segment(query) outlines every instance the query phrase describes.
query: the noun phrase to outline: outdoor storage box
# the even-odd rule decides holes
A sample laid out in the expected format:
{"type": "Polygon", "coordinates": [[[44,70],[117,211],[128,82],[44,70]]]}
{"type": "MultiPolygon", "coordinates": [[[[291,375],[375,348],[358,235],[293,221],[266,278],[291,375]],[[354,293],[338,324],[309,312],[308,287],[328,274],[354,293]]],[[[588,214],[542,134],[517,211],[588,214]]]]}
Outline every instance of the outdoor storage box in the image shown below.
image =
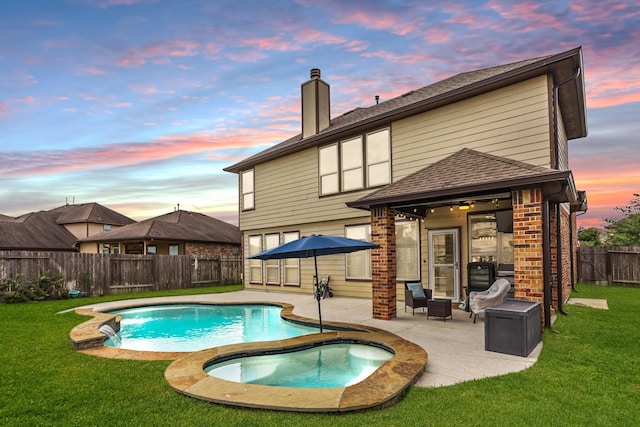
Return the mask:
{"type": "Polygon", "coordinates": [[[541,303],[509,299],[503,303],[485,310],[485,350],[527,357],[541,340],[541,303]]]}

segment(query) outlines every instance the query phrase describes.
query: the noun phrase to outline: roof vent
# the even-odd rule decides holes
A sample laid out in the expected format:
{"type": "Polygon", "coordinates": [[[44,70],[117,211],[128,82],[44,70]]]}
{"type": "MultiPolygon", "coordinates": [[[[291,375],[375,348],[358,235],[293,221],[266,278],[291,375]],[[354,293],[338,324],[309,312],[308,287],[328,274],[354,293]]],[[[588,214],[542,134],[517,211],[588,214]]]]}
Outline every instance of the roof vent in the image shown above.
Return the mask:
{"type": "Polygon", "coordinates": [[[313,79],[320,79],[321,75],[321,70],[318,68],[312,68],[310,71],[310,78],[313,79]]]}

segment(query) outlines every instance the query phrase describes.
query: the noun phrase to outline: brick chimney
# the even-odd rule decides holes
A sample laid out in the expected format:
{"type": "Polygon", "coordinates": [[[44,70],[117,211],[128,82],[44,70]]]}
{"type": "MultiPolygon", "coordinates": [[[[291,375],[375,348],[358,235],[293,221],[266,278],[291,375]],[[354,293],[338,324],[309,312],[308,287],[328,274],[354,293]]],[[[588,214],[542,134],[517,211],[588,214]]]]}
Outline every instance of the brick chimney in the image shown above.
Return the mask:
{"type": "Polygon", "coordinates": [[[305,138],[316,134],[327,128],[330,122],[330,86],[320,78],[320,69],[314,67],[310,72],[310,80],[301,85],[302,111],[302,137],[305,138]]]}

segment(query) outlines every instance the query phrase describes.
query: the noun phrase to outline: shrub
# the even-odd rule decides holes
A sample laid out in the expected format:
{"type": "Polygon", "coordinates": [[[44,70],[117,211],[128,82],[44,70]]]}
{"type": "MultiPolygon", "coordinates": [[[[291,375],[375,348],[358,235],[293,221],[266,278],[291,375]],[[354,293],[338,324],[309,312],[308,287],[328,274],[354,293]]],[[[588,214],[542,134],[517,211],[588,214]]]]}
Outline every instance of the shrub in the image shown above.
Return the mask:
{"type": "Polygon", "coordinates": [[[64,288],[63,281],[63,276],[59,273],[52,276],[50,272],[46,272],[35,278],[27,279],[20,275],[8,279],[0,283],[0,299],[7,303],[27,302],[40,301],[47,299],[57,299],[68,298],[68,291],[64,288]]]}

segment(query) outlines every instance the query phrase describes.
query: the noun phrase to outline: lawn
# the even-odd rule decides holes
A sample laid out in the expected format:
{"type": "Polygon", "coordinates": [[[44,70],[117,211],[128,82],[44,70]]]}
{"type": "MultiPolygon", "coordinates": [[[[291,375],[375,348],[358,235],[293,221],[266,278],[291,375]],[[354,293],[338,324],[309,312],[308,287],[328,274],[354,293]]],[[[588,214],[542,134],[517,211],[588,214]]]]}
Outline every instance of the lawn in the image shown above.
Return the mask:
{"type": "MultiPolygon", "coordinates": [[[[386,409],[340,414],[306,414],[232,408],[193,399],[174,392],[164,379],[164,371],[170,363],[104,359],[76,352],[70,344],[69,333],[72,328],[87,319],[72,312],[58,313],[79,305],[124,297],[120,296],[19,304],[0,304],[0,426],[90,425],[129,426],[259,426],[270,425],[323,426],[504,425],[561,425],[565,426],[608,425],[628,426],[637,423],[640,415],[640,288],[579,285],[577,296],[585,298],[603,298],[608,300],[609,311],[565,305],[566,316],[560,314],[553,328],[544,332],[544,347],[536,365],[522,372],[445,387],[429,389],[412,387],[403,400],[386,409]]],[[[189,293],[229,291],[240,289],[236,287],[198,289],[189,293]]],[[[179,294],[164,292],[139,294],[143,296],[179,294]]]]}

